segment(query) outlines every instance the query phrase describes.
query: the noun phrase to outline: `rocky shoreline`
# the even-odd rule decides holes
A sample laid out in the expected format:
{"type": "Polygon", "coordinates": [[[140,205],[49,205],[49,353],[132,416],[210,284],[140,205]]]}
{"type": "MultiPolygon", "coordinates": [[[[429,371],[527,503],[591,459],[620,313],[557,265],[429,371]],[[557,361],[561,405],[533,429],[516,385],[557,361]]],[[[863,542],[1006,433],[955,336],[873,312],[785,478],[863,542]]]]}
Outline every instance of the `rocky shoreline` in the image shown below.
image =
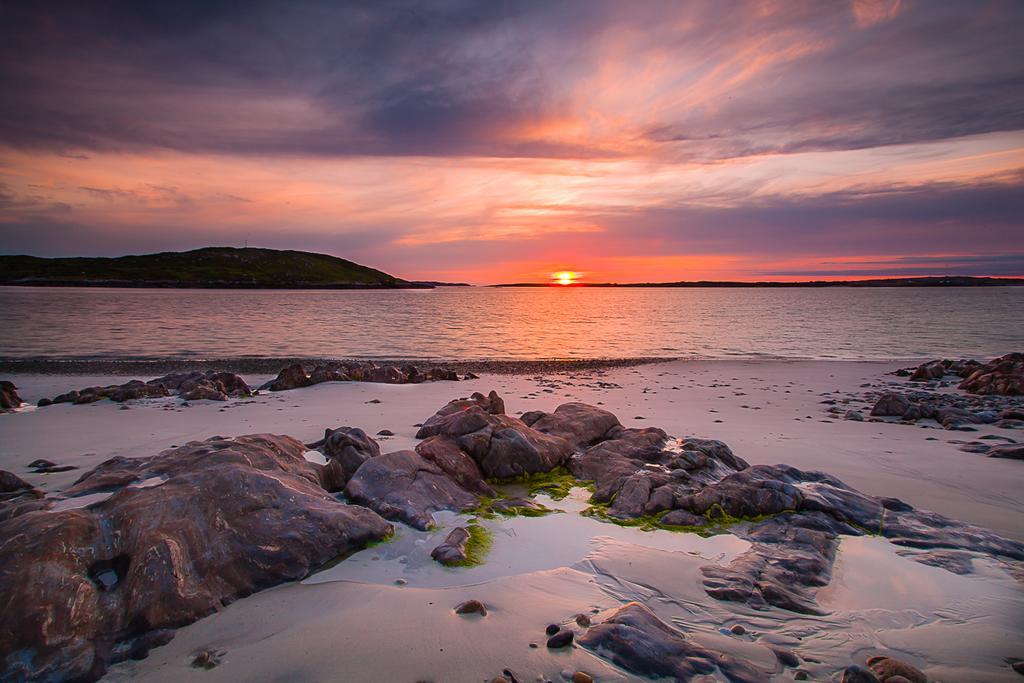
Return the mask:
{"type": "MultiPolygon", "coordinates": [[[[303,577],[393,533],[396,524],[424,530],[436,525],[438,513],[547,515],[529,499],[509,497],[501,488],[509,481],[545,486],[590,488],[588,516],[617,525],[705,535],[733,535],[749,546],[726,564],[709,563],[700,569],[706,596],[754,609],[815,616],[827,614],[817,595],[830,582],[841,538],[877,536],[901,547],[910,559],[960,575],[972,573],[971,558],[986,557],[1024,574],[1024,543],[914,507],[896,498],[870,496],[825,473],[781,465],[750,465],[722,442],[689,436],[674,437],[657,427],[629,428],[600,406],[568,401],[551,411],[530,410],[517,417],[507,414],[504,400],[494,391],[451,401],[419,424],[415,448],[382,453],[378,441],[356,426],[327,427],[323,439],[306,445],[290,437],[260,434],[195,441],[145,458],[113,458],[84,473],[71,488],[48,496],[9,471],[0,476],[0,592],[8,603],[0,616],[0,645],[5,679],[97,679],[114,661],[141,657],[180,628],[258,590],[303,577]]],[[[556,630],[549,648],[582,647],[636,676],[689,677],[716,673],[736,681],[761,681],[771,673],[761,662],[698,644],[636,602],[556,630]]],[[[870,661],[840,674],[848,681],[897,680],[894,676],[924,675],[907,663],[870,661]]],[[[458,567],[472,554],[472,532],[454,529],[431,554],[437,562],[458,567]]],[[[772,655],[778,666],[798,674],[801,657],[788,652],[772,655]]],[[[473,618],[501,619],[485,609],[473,618]]],[[[216,666],[216,652],[198,664],[216,666]]],[[[510,670],[494,680],[517,680],[510,670]]]]}
{"type": "Polygon", "coordinates": [[[400,366],[412,364],[453,371],[459,374],[472,372],[502,375],[594,370],[635,366],[668,362],[676,359],[671,357],[651,357],[592,359],[494,360],[459,361],[392,359],[342,359],[307,357],[280,357],[254,358],[241,357],[233,358],[193,359],[171,358],[149,359],[113,359],[91,358],[72,359],[20,358],[0,358],[0,373],[12,374],[63,375],[135,375],[219,371],[241,374],[273,374],[290,365],[300,364],[306,367],[335,364],[370,363],[380,366],[400,366]]]}

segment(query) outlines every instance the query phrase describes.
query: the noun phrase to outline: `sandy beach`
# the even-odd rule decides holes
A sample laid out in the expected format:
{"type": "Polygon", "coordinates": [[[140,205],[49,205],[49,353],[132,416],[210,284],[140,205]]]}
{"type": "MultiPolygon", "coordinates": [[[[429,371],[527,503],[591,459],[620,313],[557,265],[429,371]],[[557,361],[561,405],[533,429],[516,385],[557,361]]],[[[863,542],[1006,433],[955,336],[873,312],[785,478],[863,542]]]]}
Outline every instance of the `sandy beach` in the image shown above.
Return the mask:
{"type": "MultiPolygon", "coordinates": [[[[811,680],[824,680],[872,654],[888,654],[914,664],[936,681],[1013,681],[1019,677],[1006,663],[1022,655],[1024,600],[1019,567],[979,555],[966,576],[909,560],[905,552],[881,537],[843,537],[830,583],[817,592],[823,615],[800,614],[711,599],[701,587],[701,566],[727,565],[751,545],[731,533],[708,536],[624,527],[581,515],[590,493],[578,487],[563,501],[539,495],[535,501],[562,512],[545,516],[484,519],[494,542],[482,566],[448,569],[431,560],[430,551],[469,516],[451,512],[434,513],[436,527],[423,532],[397,522],[394,537],[296,583],[288,583],[235,602],[218,613],[178,630],[169,644],[152,650],[148,658],[114,665],[107,680],[306,680],[487,681],[507,670],[520,681],[558,680],[583,671],[598,681],[633,680],[630,672],[584,648],[545,649],[545,624],[570,624],[578,612],[594,616],[633,600],[642,603],[697,644],[749,661],[768,680],[790,680],[800,670],[811,680]],[[487,617],[454,615],[451,607],[470,598],[487,604],[487,617]],[[189,666],[196,651],[219,651],[219,665],[209,671],[189,666]],[[783,667],[772,648],[798,653],[799,664],[783,667]]],[[[73,388],[124,382],[121,376],[12,375],[27,406],[1,419],[0,465],[51,495],[68,487],[85,471],[112,456],[141,457],[196,440],[256,433],[288,434],[308,443],[323,437],[324,429],[354,425],[375,436],[385,453],[415,447],[417,426],[451,399],[494,390],[504,399],[509,416],[579,400],[613,412],[626,428],[658,426],[674,436],[719,439],[752,465],[782,463],[827,472],[868,495],[888,497],[996,532],[1007,538],[1024,540],[1020,462],[962,452],[953,441],[1014,432],[983,424],[972,434],[892,423],[847,421],[826,411],[833,401],[868,414],[863,392],[907,384],[889,373],[906,363],[800,361],[675,361],[642,365],[528,374],[484,374],[473,380],[402,385],[342,381],[223,402],[167,398],[34,408],[30,404],[73,388]],[[31,473],[25,466],[39,457],[78,469],[44,475],[31,473]]],[[[245,375],[253,387],[272,377],[245,375]]]]}

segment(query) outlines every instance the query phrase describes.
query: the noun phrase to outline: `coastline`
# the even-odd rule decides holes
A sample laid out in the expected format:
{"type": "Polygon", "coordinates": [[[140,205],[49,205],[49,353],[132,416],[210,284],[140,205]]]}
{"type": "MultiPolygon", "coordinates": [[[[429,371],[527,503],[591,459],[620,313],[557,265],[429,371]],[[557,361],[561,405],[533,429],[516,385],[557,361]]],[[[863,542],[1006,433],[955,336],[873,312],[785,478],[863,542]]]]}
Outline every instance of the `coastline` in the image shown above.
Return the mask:
{"type": "MultiPolygon", "coordinates": [[[[480,567],[450,569],[431,560],[430,550],[476,513],[435,512],[437,528],[421,531],[397,522],[394,537],[289,583],[250,595],[174,632],[174,638],[142,659],[115,664],[104,681],[328,680],[343,669],[350,680],[485,681],[505,667],[522,680],[567,680],[563,672],[584,671],[603,683],[637,678],[581,647],[545,649],[544,623],[575,626],[574,613],[595,614],[638,600],[697,644],[753,662],[774,681],[792,680],[792,669],[777,664],[773,647],[798,652],[812,680],[824,680],[870,653],[887,653],[912,662],[935,680],[1012,682],[1019,676],[1004,664],[1023,631],[1018,617],[1024,598],[1012,566],[974,554],[974,571],[964,576],[910,559],[905,550],[876,535],[842,538],[829,583],[817,592],[825,616],[806,615],[713,599],[704,592],[702,566],[727,566],[751,545],[730,533],[709,536],[621,526],[583,515],[591,492],[576,487],[564,501],[536,495],[537,502],[559,512],[549,516],[479,519],[492,535],[494,546],[480,567]],[[456,615],[451,607],[474,598],[487,604],[486,617],[456,615]],[[197,652],[216,651],[218,666],[208,670],[190,665],[197,652]],[[743,636],[729,631],[736,624],[747,629],[743,636]],[[398,643],[406,656],[391,656],[398,643]]],[[[502,363],[475,379],[404,384],[334,382],[222,402],[165,398],[35,408],[36,400],[75,388],[125,381],[125,375],[9,373],[27,406],[0,418],[0,469],[12,471],[49,496],[57,496],[92,468],[113,457],[140,458],[204,439],[260,433],[289,435],[309,444],[341,424],[361,428],[387,453],[415,448],[417,425],[450,399],[496,390],[511,416],[579,400],[613,412],[626,428],[661,427],[673,436],[718,439],[753,466],[785,463],[802,470],[828,473],[866,494],[889,497],[1023,541],[1021,461],[988,458],[959,450],[956,442],[1005,432],[984,424],[970,436],[936,427],[917,428],[894,422],[855,422],[828,412],[837,402],[867,412],[866,391],[913,387],[890,372],[908,365],[903,361],[699,360],[621,359],[613,361],[502,363]],[[77,469],[36,474],[26,466],[39,457],[77,469]]],[[[242,374],[252,387],[271,379],[281,359],[271,368],[242,374]]],[[[160,373],[139,371],[144,365],[131,366],[140,380],[160,373]]]]}

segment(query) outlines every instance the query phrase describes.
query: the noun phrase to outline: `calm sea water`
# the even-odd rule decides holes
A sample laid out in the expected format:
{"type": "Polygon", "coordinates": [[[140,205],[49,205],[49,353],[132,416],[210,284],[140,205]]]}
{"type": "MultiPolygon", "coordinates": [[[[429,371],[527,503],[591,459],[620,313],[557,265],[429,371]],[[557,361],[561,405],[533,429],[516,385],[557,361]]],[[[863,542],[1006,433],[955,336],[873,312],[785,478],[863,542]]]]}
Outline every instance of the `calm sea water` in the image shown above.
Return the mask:
{"type": "Polygon", "coordinates": [[[0,287],[0,358],[284,357],[288,356],[435,359],[516,359],[653,357],[871,359],[912,359],[938,357],[991,357],[1024,348],[1024,288],[874,289],[723,289],[441,288],[433,290],[301,291],[73,289],[0,287]]]}

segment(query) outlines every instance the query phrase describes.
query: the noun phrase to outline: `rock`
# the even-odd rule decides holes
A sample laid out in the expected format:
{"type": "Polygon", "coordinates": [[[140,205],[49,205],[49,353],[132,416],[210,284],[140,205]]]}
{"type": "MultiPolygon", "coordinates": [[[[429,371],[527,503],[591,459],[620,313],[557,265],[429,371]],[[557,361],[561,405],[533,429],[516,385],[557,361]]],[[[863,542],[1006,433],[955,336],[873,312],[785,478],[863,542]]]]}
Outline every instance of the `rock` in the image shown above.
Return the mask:
{"type": "Polygon", "coordinates": [[[16,475],[8,471],[0,470],[0,494],[7,494],[26,491],[35,489],[32,485],[26,482],[16,475]]]}
{"type": "Polygon", "coordinates": [[[889,392],[882,395],[878,400],[872,409],[870,415],[880,417],[888,416],[903,417],[911,407],[911,402],[907,397],[902,394],[889,392]]]}
{"type": "Polygon", "coordinates": [[[575,615],[574,619],[577,624],[581,627],[586,628],[591,625],[591,620],[589,615],[581,613],[575,615]]]}
{"type": "Polygon", "coordinates": [[[551,649],[557,649],[569,646],[573,642],[574,636],[574,632],[563,628],[548,638],[546,646],[551,649]]]}
{"type": "Polygon", "coordinates": [[[465,380],[470,380],[479,379],[479,376],[472,372],[466,372],[463,378],[465,380]]]}
{"type": "Polygon", "coordinates": [[[660,518],[659,523],[663,526],[671,526],[694,527],[707,526],[710,522],[706,517],[695,515],[685,510],[673,510],[660,518]]]}
{"type": "Polygon", "coordinates": [[[991,447],[986,452],[987,457],[999,458],[1016,459],[1020,460],[1024,459],[1024,443],[1015,443],[1011,444],[1002,444],[991,447]]]}
{"type": "MultiPolygon", "coordinates": [[[[445,424],[450,416],[466,411],[472,408],[478,408],[484,413],[494,415],[502,415],[505,411],[504,402],[493,389],[486,397],[478,392],[473,393],[469,399],[460,399],[451,401],[439,410],[430,418],[424,422],[416,436],[419,440],[442,433],[441,425],[445,424]]],[[[480,425],[468,431],[474,431],[484,426],[487,423],[485,419],[480,425]]]]}
{"type": "Polygon", "coordinates": [[[584,672],[578,671],[573,674],[572,679],[572,683],[593,683],[593,678],[589,675],[584,672]]]}
{"type": "Polygon", "coordinates": [[[17,388],[12,382],[4,380],[0,380],[0,412],[5,412],[12,411],[20,406],[23,402],[17,392],[17,388]]]}
{"type": "Polygon", "coordinates": [[[1017,673],[1024,676],[1024,660],[1020,660],[1012,663],[1011,668],[1017,673]]]}
{"type": "Polygon", "coordinates": [[[208,670],[214,668],[220,664],[220,653],[213,650],[202,650],[194,655],[191,666],[196,668],[200,668],[208,670]]]}
{"type": "Polygon", "coordinates": [[[602,614],[599,622],[579,637],[579,644],[597,655],[608,659],[617,666],[636,676],[652,678],[666,677],[687,681],[699,675],[709,675],[719,672],[727,679],[736,683],[749,683],[766,680],[769,675],[727,654],[711,651],[687,640],[682,634],[663,622],[649,608],[639,603],[631,602],[602,614]]]}
{"type": "Polygon", "coordinates": [[[1024,353],[1010,353],[986,363],[974,371],[959,384],[959,388],[974,394],[993,395],[1024,395],[1024,353]]]}
{"type": "Polygon", "coordinates": [[[415,450],[425,459],[435,464],[464,489],[473,493],[490,497],[495,497],[496,493],[485,481],[478,465],[471,457],[461,450],[455,442],[448,437],[440,436],[434,436],[418,444],[415,450]]]}
{"type": "Polygon", "coordinates": [[[612,428],[622,426],[614,414],[592,405],[574,402],[560,405],[555,411],[540,418],[530,425],[533,429],[544,434],[560,437],[570,443],[573,448],[582,448],[603,439],[612,428]]]}
{"type": "Polygon", "coordinates": [[[377,436],[390,437],[395,435],[394,432],[388,429],[382,429],[377,432],[377,436]]]}
{"type": "Polygon", "coordinates": [[[730,632],[735,635],[743,635],[747,633],[746,628],[739,624],[736,624],[730,628],[730,632]]]}
{"type": "Polygon", "coordinates": [[[937,361],[920,365],[913,373],[910,377],[910,381],[928,381],[936,379],[941,379],[945,374],[946,369],[942,362],[937,361]]]}
{"type": "Polygon", "coordinates": [[[551,636],[555,635],[557,633],[561,630],[560,626],[556,624],[549,624],[546,628],[546,635],[551,636]]]}
{"type": "Polygon", "coordinates": [[[844,419],[848,420],[861,422],[865,419],[862,413],[858,411],[854,410],[848,410],[843,414],[844,419]]]}
{"type": "Polygon", "coordinates": [[[271,391],[281,391],[310,386],[314,383],[307,374],[301,364],[296,363],[286,367],[279,372],[276,378],[260,387],[261,390],[268,389],[271,391]]]}
{"type": "Polygon", "coordinates": [[[305,446],[290,437],[251,435],[230,439],[214,438],[143,458],[112,458],[84,475],[64,493],[65,500],[105,492],[111,496],[81,509],[29,511],[0,523],[0,538],[20,538],[19,544],[0,544],[0,594],[5,596],[5,609],[0,612],[0,651],[7,654],[0,664],[0,677],[6,680],[45,679],[98,679],[112,662],[142,652],[168,637],[168,630],[188,624],[243,596],[280,583],[301,579],[323,564],[389,535],[393,528],[372,511],[337,501],[320,488],[316,466],[304,459],[305,446]]]}
{"type": "Polygon", "coordinates": [[[77,466],[67,465],[61,465],[45,459],[38,459],[30,463],[26,466],[33,469],[35,474],[45,474],[62,472],[77,469],[77,466]]]}
{"type": "Polygon", "coordinates": [[[451,531],[442,543],[434,548],[431,554],[432,558],[442,564],[450,566],[464,562],[467,558],[466,551],[467,544],[470,539],[470,534],[467,528],[459,527],[451,531]]]}
{"type": "Polygon", "coordinates": [[[779,663],[786,667],[793,668],[799,666],[801,660],[793,651],[779,647],[769,646],[779,663]]]}
{"type": "Polygon", "coordinates": [[[224,392],[211,382],[206,380],[202,380],[193,384],[189,390],[178,395],[184,400],[189,401],[203,400],[226,401],[228,397],[224,392]]]}
{"type": "Polygon", "coordinates": [[[869,669],[874,673],[876,677],[884,683],[895,676],[901,676],[913,683],[927,683],[928,679],[921,671],[911,665],[896,659],[884,656],[876,656],[868,659],[866,663],[869,669]]]}
{"type": "Polygon", "coordinates": [[[487,610],[484,604],[478,600],[472,599],[461,603],[454,608],[455,614],[477,614],[481,616],[487,616],[487,610]]]}
{"type": "Polygon", "coordinates": [[[881,683],[872,671],[863,667],[856,665],[851,665],[844,670],[841,679],[841,683],[881,683]]]}
{"type": "Polygon", "coordinates": [[[360,428],[343,426],[333,429],[326,429],[324,438],[306,446],[311,449],[320,451],[329,461],[328,465],[331,469],[329,473],[332,486],[329,490],[340,490],[365,461],[380,455],[379,445],[360,428]]]}
{"type": "Polygon", "coordinates": [[[434,463],[425,459],[414,451],[405,450],[367,459],[352,476],[344,490],[346,496],[356,503],[368,506],[386,518],[399,520],[425,531],[433,522],[432,512],[440,510],[460,511],[474,507],[479,503],[477,497],[461,487],[434,463]]]}

